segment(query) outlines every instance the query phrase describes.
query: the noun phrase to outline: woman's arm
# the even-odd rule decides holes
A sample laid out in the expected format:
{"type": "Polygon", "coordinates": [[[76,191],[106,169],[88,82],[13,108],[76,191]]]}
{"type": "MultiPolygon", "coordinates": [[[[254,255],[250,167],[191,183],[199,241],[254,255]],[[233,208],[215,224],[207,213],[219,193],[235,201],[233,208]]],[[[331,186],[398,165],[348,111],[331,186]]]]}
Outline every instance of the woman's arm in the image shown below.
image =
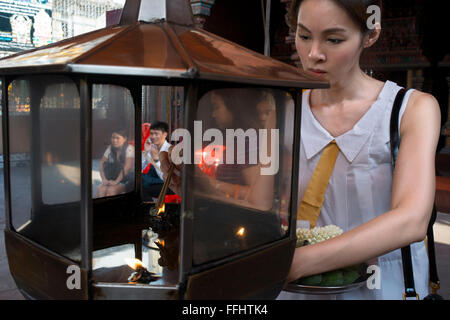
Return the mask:
{"type": "Polygon", "coordinates": [[[113,181],[113,185],[115,185],[119,184],[128,173],[133,169],[134,163],[134,157],[126,157],[125,159],[125,163],[123,169],[119,174],[117,178],[113,181]]]}
{"type": "Polygon", "coordinates": [[[273,206],[274,184],[274,175],[261,175],[261,165],[256,165],[251,167],[244,170],[243,174],[246,181],[249,186],[248,192],[246,196],[246,200],[254,207],[264,211],[270,210],[273,206]]]}
{"type": "Polygon", "coordinates": [[[416,91],[411,94],[405,113],[401,121],[400,134],[402,139],[393,179],[391,210],[371,220],[366,223],[335,238],[313,245],[296,248],[288,279],[289,282],[304,276],[320,273],[367,261],[371,259],[425,238],[428,224],[434,200],[435,188],[435,154],[440,132],[440,112],[438,102],[430,95],[416,91]]]}
{"type": "Polygon", "coordinates": [[[101,177],[102,183],[105,183],[107,180],[104,174],[104,164],[107,159],[103,156],[102,157],[100,161],[99,168],[99,172],[101,177]]]}

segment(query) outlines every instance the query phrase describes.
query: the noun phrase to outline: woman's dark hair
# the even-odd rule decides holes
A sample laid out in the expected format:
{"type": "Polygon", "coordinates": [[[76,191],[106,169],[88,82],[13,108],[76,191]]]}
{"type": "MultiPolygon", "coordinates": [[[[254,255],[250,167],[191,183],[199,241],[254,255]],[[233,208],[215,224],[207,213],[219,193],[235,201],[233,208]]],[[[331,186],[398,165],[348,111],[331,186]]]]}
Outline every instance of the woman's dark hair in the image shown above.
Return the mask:
{"type": "Polygon", "coordinates": [[[115,133],[127,139],[128,137],[128,131],[124,128],[118,128],[112,131],[111,135],[115,133]]]}
{"type": "Polygon", "coordinates": [[[113,157],[113,160],[116,161],[118,160],[123,166],[125,162],[126,152],[126,151],[128,147],[128,133],[126,129],[120,128],[116,130],[113,130],[112,134],[116,133],[117,134],[125,138],[126,140],[123,146],[119,148],[116,148],[111,145],[111,149],[110,150],[113,157]],[[117,159],[117,153],[120,149],[121,150],[120,157],[121,158],[117,159]]]}
{"type": "MultiPolygon", "coordinates": [[[[230,88],[225,89],[218,89],[211,91],[222,99],[226,107],[232,115],[233,119],[233,128],[239,128],[244,130],[244,131],[250,128],[256,128],[253,120],[256,110],[256,103],[259,102],[258,100],[260,92],[255,89],[246,89],[242,88],[238,89],[230,88]]],[[[209,98],[212,99],[212,94],[209,98]]]]}
{"type": "MultiPolygon", "coordinates": [[[[375,5],[382,9],[381,0],[329,0],[335,3],[345,11],[348,15],[360,28],[362,34],[364,35],[369,34],[372,30],[368,28],[367,23],[367,19],[370,17],[371,13],[367,13],[367,8],[370,6],[375,5]]],[[[292,0],[288,8],[286,16],[286,21],[291,30],[295,32],[297,28],[297,22],[298,13],[301,3],[305,0],[292,0]]]]}

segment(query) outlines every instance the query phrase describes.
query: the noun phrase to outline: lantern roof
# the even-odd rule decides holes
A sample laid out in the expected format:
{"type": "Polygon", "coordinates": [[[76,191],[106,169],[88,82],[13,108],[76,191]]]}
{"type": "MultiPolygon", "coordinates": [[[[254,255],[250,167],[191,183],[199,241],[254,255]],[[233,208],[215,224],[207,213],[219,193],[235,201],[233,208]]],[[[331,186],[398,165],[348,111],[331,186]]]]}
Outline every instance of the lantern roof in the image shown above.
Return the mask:
{"type": "Polygon", "coordinates": [[[135,76],[223,81],[276,86],[286,86],[306,88],[311,87],[328,87],[327,83],[306,74],[298,68],[255,52],[216,35],[195,27],[189,0],[128,0],[125,4],[119,24],[81,35],[0,59],[0,74],[17,74],[58,72],[67,73],[106,75],[135,76]]]}

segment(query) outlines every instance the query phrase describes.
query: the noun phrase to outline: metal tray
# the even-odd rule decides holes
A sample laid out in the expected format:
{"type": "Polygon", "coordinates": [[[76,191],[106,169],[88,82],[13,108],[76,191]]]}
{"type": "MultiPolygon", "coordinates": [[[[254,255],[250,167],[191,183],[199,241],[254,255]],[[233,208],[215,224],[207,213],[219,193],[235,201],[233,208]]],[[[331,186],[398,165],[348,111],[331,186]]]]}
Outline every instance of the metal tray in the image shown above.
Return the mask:
{"type": "Polygon", "coordinates": [[[293,282],[289,283],[286,288],[283,289],[286,291],[303,294],[322,295],[337,294],[344,293],[358,289],[366,285],[366,281],[371,276],[366,271],[368,267],[368,263],[362,263],[359,268],[359,277],[352,283],[347,285],[339,286],[322,286],[306,285],[300,284],[293,282]]]}
{"type": "Polygon", "coordinates": [[[348,285],[332,287],[320,286],[300,285],[302,284],[289,283],[286,288],[284,288],[285,291],[304,294],[321,295],[338,294],[347,292],[355,290],[365,285],[367,279],[361,278],[352,283],[348,285]]]}

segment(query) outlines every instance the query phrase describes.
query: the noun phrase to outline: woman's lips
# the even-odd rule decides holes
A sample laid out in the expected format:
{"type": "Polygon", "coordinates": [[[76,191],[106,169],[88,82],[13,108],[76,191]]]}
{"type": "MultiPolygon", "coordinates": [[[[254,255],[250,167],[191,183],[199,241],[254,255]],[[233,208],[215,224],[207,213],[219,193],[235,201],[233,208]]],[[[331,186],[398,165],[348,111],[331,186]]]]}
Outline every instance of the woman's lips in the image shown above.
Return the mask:
{"type": "Polygon", "coordinates": [[[326,73],[325,71],[317,69],[309,69],[307,70],[316,75],[322,75],[326,73]]]}

